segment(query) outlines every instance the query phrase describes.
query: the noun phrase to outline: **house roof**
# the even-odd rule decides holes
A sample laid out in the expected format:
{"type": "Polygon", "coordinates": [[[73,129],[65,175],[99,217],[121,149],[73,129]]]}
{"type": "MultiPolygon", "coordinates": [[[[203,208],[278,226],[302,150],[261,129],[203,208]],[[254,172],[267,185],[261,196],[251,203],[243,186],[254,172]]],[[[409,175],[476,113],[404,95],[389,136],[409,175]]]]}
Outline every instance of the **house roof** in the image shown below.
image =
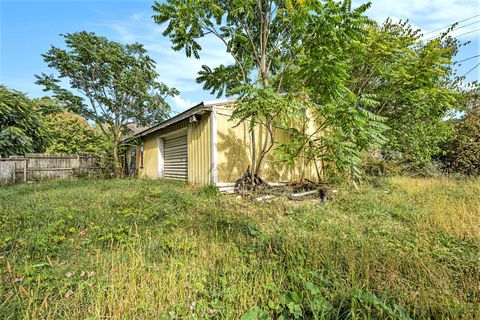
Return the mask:
{"type": "Polygon", "coordinates": [[[144,129],[137,132],[125,138],[124,141],[129,139],[142,137],[167,127],[181,121],[186,119],[193,115],[211,111],[213,107],[218,106],[231,104],[236,100],[228,99],[223,100],[217,100],[201,102],[198,104],[173,117],[170,118],[158,124],[144,129]]]}
{"type": "Polygon", "coordinates": [[[136,123],[132,122],[126,124],[127,129],[130,131],[130,135],[134,135],[149,128],[150,127],[141,126],[136,123]]]}

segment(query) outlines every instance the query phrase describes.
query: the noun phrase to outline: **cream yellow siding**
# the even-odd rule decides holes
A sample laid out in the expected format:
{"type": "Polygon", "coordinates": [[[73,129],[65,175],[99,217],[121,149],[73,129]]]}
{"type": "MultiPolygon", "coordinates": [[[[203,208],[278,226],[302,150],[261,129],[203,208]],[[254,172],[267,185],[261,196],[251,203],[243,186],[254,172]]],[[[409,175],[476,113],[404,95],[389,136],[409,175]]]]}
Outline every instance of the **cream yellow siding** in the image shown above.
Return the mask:
{"type": "MultiPolygon", "coordinates": [[[[232,110],[231,105],[218,105],[212,107],[213,112],[205,111],[196,114],[198,121],[192,121],[185,119],[153,132],[140,138],[143,144],[143,167],[140,166],[140,147],[137,147],[137,170],[139,177],[158,178],[163,169],[158,167],[163,163],[164,150],[161,142],[181,134],[187,134],[187,147],[188,161],[187,174],[189,183],[206,185],[214,183],[229,183],[234,182],[242,176],[251,162],[252,150],[248,121],[238,124],[230,119],[232,110]],[[211,137],[213,129],[215,135],[211,137]],[[216,169],[213,173],[214,163],[216,169]]],[[[280,161],[276,149],[278,145],[290,141],[290,131],[275,127],[275,144],[267,156],[262,178],[270,182],[299,181],[305,178],[317,179],[317,171],[313,162],[307,163],[301,157],[292,165],[280,161]]],[[[265,133],[265,129],[256,128],[255,133],[257,157],[257,161],[265,133]]],[[[312,124],[308,124],[307,132],[314,132],[312,124]]]]}
{"type": "Polygon", "coordinates": [[[235,122],[229,120],[230,112],[227,108],[218,108],[216,120],[217,124],[217,142],[216,146],[217,152],[217,176],[218,182],[233,182],[241,177],[250,163],[251,155],[251,150],[248,129],[248,124],[244,122],[235,127],[235,122]]]}
{"type": "Polygon", "coordinates": [[[206,185],[212,183],[211,176],[211,132],[211,118],[210,113],[204,113],[201,117],[199,122],[193,122],[189,123],[187,136],[188,142],[188,180],[190,183],[206,185]]]}
{"type": "MultiPolygon", "coordinates": [[[[152,133],[141,138],[141,142],[138,143],[141,145],[143,142],[143,147],[144,153],[143,158],[143,167],[141,166],[140,161],[140,145],[135,147],[131,147],[137,149],[137,156],[136,166],[138,177],[147,178],[159,178],[159,165],[158,161],[159,155],[159,137],[163,135],[172,133],[178,130],[180,130],[188,126],[188,120],[186,121],[181,121],[161,130],[152,133]]],[[[130,148],[127,154],[128,164],[130,163],[130,148]]]]}
{"type": "MultiPolygon", "coordinates": [[[[143,168],[139,167],[139,171],[138,172],[140,177],[154,178],[158,178],[158,134],[152,134],[143,138],[143,148],[144,152],[143,157],[143,168]]],[[[141,159],[138,153],[137,155],[137,159],[141,159]]]]}
{"type": "MultiPolygon", "coordinates": [[[[250,164],[250,160],[252,155],[251,141],[248,124],[247,122],[243,122],[236,126],[237,122],[230,120],[231,109],[228,105],[221,107],[217,107],[217,151],[218,159],[217,164],[218,182],[223,183],[230,183],[240,178],[244,173],[250,164]]],[[[275,128],[275,137],[276,143],[267,156],[266,162],[263,174],[263,178],[271,182],[292,181],[299,181],[305,178],[316,179],[315,163],[307,163],[302,159],[297,160],[293,165],[289,165],[285,162],[279,161],[275,150],[279,144],[290,141],[289,131],[279,128],[275,128]]],[[[260,149],[260,144],[265,134],[265,130],[255,129],[257,157],[260,149]]]]}

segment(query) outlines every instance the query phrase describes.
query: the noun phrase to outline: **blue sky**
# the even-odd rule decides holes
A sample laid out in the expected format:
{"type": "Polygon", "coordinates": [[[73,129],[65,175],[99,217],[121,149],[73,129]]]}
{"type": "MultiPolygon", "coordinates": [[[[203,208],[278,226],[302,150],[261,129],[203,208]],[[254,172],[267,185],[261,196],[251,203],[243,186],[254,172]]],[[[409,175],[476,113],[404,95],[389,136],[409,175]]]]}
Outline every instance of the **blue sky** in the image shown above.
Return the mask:
{"type": "MultiPolygon", "coordinates": [[[[180,90],[181,95],[170,101],[175,111],[181,111],[201,101],[215,99],[207,92],[202,90],[202,85],[195,82],[196,75],[202,64],[213,66],[231,62],[222,45],[214,39],[207,38],[202,42],[203,49],[200,60],[185,57],[184,53],[171,51],[169,40],[162,36],[163,27],[155,24],[151,18],[153,1],[104,0],[100,1],[90,0],[84,1],[0,0],[0,83],[17,90],[25,92],[31,97],[39,97],[45,95],[41,87],[34,84],[35,80],[34,75],[44,72],[48,74],[52,73],[43,62],[41,54],[47,51],[51,45],[62,46],[63,42],[59,34],[87,30],[123,43],[142,42],[156,62],[161,81],[180,90]]],[[[480,0],[373,0],[368,15],[380,22],[389,17],[396,19],[409,19],[412,24],[426,32],[432,31],[457,21],[478,15],[459,25],[468,25],[455,31],[453,35],[462,35],[459,39],[463,41],[473,41],[467,46],[462,48],[458,56],[458,61],[480,54],[480,0]]],[[[480,62],[480,56],[464,62],[459,68],[459,74],[464,74],[480,62]]],[[[468,80],[479,80],[480,72],[479,66],[468,74],[468,80]]],[[[364,1],[353,1],[357,5],[364,1]]]]}

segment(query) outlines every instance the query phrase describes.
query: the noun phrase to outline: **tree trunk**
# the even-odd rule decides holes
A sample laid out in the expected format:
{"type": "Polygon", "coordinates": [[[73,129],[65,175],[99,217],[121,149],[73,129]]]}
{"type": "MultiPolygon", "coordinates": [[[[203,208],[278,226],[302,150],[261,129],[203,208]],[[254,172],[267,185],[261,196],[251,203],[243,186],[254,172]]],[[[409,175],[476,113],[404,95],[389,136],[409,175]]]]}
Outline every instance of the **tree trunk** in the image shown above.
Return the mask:
{"type": "Polygon", "coordinates": [[[255,127],[254,122],[255,124],[253,117],[252,118],[250,121],[250,125],[251,143],[252,147],[251,160],[251,172],[254,173],[256,172],[256,146],[255,131],[255,127]]]}
{"type": "MultiPolygon", "coordinates": [[[[261,150],[259,156],[258,164],[255,171],[253,172],[256,174],[260,177],[262,177],[266,162],[266,158],[268,153],[271,149],[273,146],[273,138],[272,134],[273,130],[273,127],[271,123],[268,123],[266,128],[265,126],[266,132],[263,145],[261,150]]],[[[258,129],[261,130],[261,128],[258,129]]]]}
{"type": "Polygon", "coordinates": [[[122,176],[121,168],[119,163],[118,150],[118,142],[115,141],[113,144],[112,149],[112,166],[115,178],[121,178],[122,176]]]}

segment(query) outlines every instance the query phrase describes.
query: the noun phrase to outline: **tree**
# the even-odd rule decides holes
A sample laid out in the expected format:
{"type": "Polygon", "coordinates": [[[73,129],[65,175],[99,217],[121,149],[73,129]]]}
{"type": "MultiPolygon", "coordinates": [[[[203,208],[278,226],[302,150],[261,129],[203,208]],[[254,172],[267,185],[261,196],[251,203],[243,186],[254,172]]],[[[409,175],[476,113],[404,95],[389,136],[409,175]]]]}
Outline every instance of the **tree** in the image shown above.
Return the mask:
{"type": "Polygon", "coordinates": [[[60,101],[47,96],[42,97],[34,99],[31,100],[35,107],[43,116],[47,116],[47,115],[60,113],[66,111],[66,108],[64,104],[60,101]]]}
{"type": "Polygon", "coordinates": [[[327,3],[320,19],[306,28],[306,33],[311,34],[309,43],[297,56],[294,67],[287,71],[283,77],[284,90],[293,93],[300,92],[304,95],[296,98],[302,100],[294,116],[301,123],[314,123],[313,128],[288,126],[291,136],[291,142],[281,145],[280,150],[285,159],[289,161],[300,158],[308,162],[315,161],[319,180],[324,179],[324,168],[329,164],[335,172],[345,174],[354,181],[359,179],[361,175],[360,167],[363,152],[380,148],[386,141],[383,134],[388,127],[384,124],[385,118],[374,114],[370,110],[379,105],[372,94],[352,91],[349,85],[351,77],[351,57],[362,51],[362,44],[368,36],[367,29],[375,23],[363,15],[370,5],[368,3],[352,11],[350,2],[346,1],[340,4],[327,3]]]}
{"type": "Polygon", "coordinates": [[[45,121],[47,124],[51,139],[51,143],[46,149],[46,153],[55,154],[67,154],[90,153],[96,153],[102,151],[101,147],[103,143],[102,135],[98,133],[96,129],[89,125],[85,119],[79,115],[65,111],[62,112],[50,114],[45,117],[45,121]]]}
{"type": "Polygon", "coordinates": [[[454,129],[454,133],[447,142],[443,145],[442,154],[438,156],[445,164],[450,171],[473,176],[480,176],[480,100],[478,84],[475,83],[470,85],[466,94],[466,102],[464,114],[460,119],[452,119],[454,129]]]}
{"type": "Polygon", "coordinates": [[[153,9],[156,13],[153,17],[156,23],[167,24],[163,34],[170,37],[173,50],[185,50],[186,55],[199,58],[201,49],[200,39],[206,36],[213,36],[225,45],[226,52],[230,54],[234,61],[232,65],[203,66],[196,81],[204,84],[204,89],[210,90],[218,95],[239,95],[239,99],[234,108],[233,119],[250,122],[252,153],[252,171],[260,176],[265,164],[266,156],[275,143],[275,133],[278,123],[287,125],[287,129],[291,127],[290,121],[305,108],[300,105],[304,95],[324,89],[324,98],[328,98],[326,102],[316,98],[307,100],[318,106],[323,105],[341,97],[344,85],[338,86],[343,80],[342,75],[345,61],[342,57],[334,61],[338,56],[335,51],[350,41],[355,41],[363,31],[363,26],[371,21],[362,15],[370,4],[363,5],[353,11],[349,0],[339,3],[332,1],[323,2],[311,0],[302,1],[254,0],[213,1],[195,0],[168,0],[164,2],[155,2],[153,9]],[[303,72],[309,76],[322,75],[324,87],[318,87],[304,92],[304,84],[298,82],[292,75],[299,75],[303,72]],[[303,59],[321,41],[324,36],[328,37],[321,49],[331,55],[316,55],[317,61],[303,59]],[[255,130],[256,126],[265,132],[258,144],[260,148],[257,156],[255,130]]]}
{"type": "Polygon", "coordinates": [[[369,26],[365,40],[361,42],[361,47],[350,56],[351,75],[348,85],[349,89],[358,96],[368,94],[379,103],[368,107],[371,112],[386,118],[386,123],[390,128],[385,134],[388,142],[382,147],[384,155],[388,158],[416,164],[429,162],[432,155],[439,152],[441,143],[447,140],[452,131],[451,123],[443,120],[461,105],[462,97],[455,74],[453,57],[458,53],[459,42],[448,36],[450,30],[439,37],[427,42],[421,41],[421,31],[414,29],[406,22],[395,23],[388,19],[381,26],[376,24],[369,26]]]}
{"type": "Polygon", "coordinates": [[[58,77],[43,74],[38,77],[37,84],[44,85],[46,91],[54,91],[54,97],[63,102],[69,110],[76,112],[88,119],[93,120],[111,143],[112,149],[112,162],[117,177],[121,175],[118,152],[121,139],[125,132],[127,122],[135,121],[143,125],[149,125],[165,119],[169,115],[170,107],[165,101],[166,97],[178,94],[177,90],[168,87],[164,84],[157,81],[159,75],[155,70],[156,63],[148,55],[142,45],[137,43],[124,45],[117,42],[109,41],[107,38],[83,31],[76,33],[63,35],[67,49],[62,49],[52,46],[50,50],[43,55],[44,61],[58,72],[58,77]],[[70,89],[61,88],[60,79],[65,79],[69,81],[70,89]],[[74,95],[72,89],[81,95],[74,95]]]}
{"type": "Polygon", "coordinates": [[[31,101],[22,93],[8,89],[4,86],[0,86],[0,157],[7,157],[13,155],[22,155],[26,153],[42,152],[49,143],[49,139],[45,124],[40,114],[31,101]]]}

